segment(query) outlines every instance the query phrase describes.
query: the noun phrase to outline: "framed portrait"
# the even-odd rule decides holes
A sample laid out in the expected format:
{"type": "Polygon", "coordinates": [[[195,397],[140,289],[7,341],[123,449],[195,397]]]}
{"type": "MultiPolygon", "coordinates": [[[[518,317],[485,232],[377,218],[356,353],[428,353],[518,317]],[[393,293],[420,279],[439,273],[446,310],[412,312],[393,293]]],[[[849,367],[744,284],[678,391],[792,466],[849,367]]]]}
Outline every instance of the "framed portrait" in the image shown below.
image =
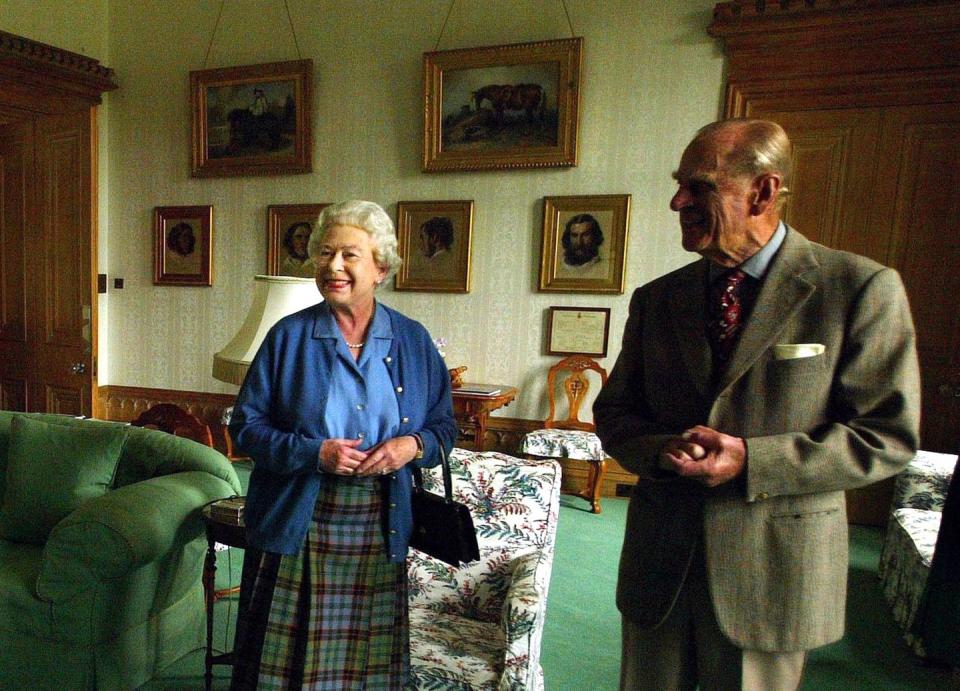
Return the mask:
{"type": "Polygon", "coordinates": [[[395,278],[395,289],[411,291],[466,293],[470,291],[471,271],[471,250],[473,211],[473,201],[399,201],[397,215],[398,250],[403,262],[395,278]]]}
{"type": "Polygon", "coordinates": [[[192,110],[192,175],[196,177],[213,177],[247,175],[261,175],[310,172],[312,167],[311,115],[313,72],[312,60],[292,61],[194,71],[190,72],[190,87],[192,110]]]}
{"type": "Polygon", "coordinates": [[[317,204],[269,205],[267,213],[267,235],[268,241],[267,264],[267,275],[294,276],[304,278],[315,278],[315,268],[307,253],[307,246],[319,215],[329,203],[315,203],[317,204]]]}
{"type": "Polygon", "coordinates": [[[622,294],[624,290],[627,238],[631,196],[627,194],[616,195],[558,196],[544,197],[544,220],[539,289],[544,292],[569,292],[622,294]]]}
{"type": "Polygon", "coordinates": [[[606,357],[609,331],[610,308],[549,307],[547,333],[547,354],[564,356],[571,355],[586,355],[594,357],[606,357]]]}
{"type": "Polygon", "coordinates": [[[582,37],[568,39],[424,53],[424,121],[422,170],[426,172],[576,166],[578,159],[578,139],[582,37]]]}
{"type": "Polygon", "coordinates": [[[154,208],[154,285],[209,286],[213,285],[212,258],[213,206],[166,206],[154,208]]]}

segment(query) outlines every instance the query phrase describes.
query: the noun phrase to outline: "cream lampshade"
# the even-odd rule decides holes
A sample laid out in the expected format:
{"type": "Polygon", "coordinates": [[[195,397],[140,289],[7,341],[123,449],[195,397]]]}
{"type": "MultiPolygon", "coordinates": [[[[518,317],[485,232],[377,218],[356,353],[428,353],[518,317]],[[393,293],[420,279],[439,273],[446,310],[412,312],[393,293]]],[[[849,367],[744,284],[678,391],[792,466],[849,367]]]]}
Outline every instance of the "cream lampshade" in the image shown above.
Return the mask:
{"type": "Polygon", "coordinates": [[[242,383],[251,362],[270,328],[283,317],[320,302],[322,298],[313,279],[282,276],[256,275],[254,279],[254,292],[252,305],[240,329],[230,342],[219,352],[214,355],[213,361],[212,376],[221,381],[238,385],[242,383]]]}

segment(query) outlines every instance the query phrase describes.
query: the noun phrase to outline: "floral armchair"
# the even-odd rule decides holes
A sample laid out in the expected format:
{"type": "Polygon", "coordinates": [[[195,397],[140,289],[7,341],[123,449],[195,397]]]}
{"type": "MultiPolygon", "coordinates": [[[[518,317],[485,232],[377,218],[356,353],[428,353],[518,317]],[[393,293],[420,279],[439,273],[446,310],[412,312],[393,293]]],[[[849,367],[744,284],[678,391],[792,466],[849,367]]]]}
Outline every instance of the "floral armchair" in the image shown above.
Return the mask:
{"type": "Polygon", "coordinates": [[[903,628],[906,641],[918,655],[926,657],[922,636],[917,635],[917,619],[930,574],[948,490],[958,457],[953,455],[919,450],[916,456],[902,473],[897,476],[889,520],[881,552],[879,569],[884,595],[892,608],[895,620],[903,628]]]}
{"type": "MultiPolygon", "coordinates": [[[[491,452],[479,453],[455,448],[450,458],[455,498],[470,506],[478,536],[481,560],[457,569],[413,549],[407,562],[410,592],[411,686],[420,690],[543,690],[543,675],[539,659],[556,534],[560,485],[560,466],[554,461],[531,461],[491,452]]],[[[426,488],[443,493],[438,468],[423,473],[426,488]]]]}

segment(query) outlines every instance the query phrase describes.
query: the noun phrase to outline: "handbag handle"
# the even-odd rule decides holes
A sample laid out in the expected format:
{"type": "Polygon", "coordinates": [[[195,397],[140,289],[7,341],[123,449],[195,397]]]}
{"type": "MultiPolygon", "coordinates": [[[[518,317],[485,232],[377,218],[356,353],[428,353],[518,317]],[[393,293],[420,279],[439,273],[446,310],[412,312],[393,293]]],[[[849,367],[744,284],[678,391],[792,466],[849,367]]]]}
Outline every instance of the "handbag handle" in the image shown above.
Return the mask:
{"type": "MultiPolygon", "coordinates": [[[[452,493],[452,480],[450,466],[441,442],[438,446],[441,457],[445,499],[449,502],[453,500],[452,493]]],[[[415,487],[419,490],[423,490],[423,480],[421,468],[414,463],[411,464],[415,487]]]]}

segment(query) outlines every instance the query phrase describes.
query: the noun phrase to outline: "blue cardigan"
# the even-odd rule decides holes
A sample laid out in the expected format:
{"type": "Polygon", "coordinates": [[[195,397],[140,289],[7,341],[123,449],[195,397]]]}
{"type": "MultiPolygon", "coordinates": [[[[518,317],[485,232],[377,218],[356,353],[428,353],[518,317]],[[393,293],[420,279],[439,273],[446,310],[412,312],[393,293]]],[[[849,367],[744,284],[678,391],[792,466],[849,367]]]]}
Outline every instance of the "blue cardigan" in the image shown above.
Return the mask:
{"type": "MultiPolygon", "coordinates": [[[[237,446],[255,460],[246,500],[245,517],[248,544],[264,551],[287,554],[297,553],[303,543],[325,473],[319,470],[319,449],[328,435],[323,417],[327,394],[327,380],[336,357],[336,340],[321,337],[320,319],[326,319],[330,308],[323,302],[281,319],[269,332],[252,363],[236,402],[228,429],[237,446]]],[[[424,446],[423,468],[439,464],[441,446],[448,455],[458,434],[452,408],[449,371],[423,325],[378,302],[376,309],[387,311],[394,335],[386,362],[398,404],[401,424],[397,436],[420,433],[424,446]]],[[[412,474],[408,464],[383,480],[389,487],[383,528],[391,562],[402,562],[406,556],[413,524],[410,505],[412,474]]]]}

